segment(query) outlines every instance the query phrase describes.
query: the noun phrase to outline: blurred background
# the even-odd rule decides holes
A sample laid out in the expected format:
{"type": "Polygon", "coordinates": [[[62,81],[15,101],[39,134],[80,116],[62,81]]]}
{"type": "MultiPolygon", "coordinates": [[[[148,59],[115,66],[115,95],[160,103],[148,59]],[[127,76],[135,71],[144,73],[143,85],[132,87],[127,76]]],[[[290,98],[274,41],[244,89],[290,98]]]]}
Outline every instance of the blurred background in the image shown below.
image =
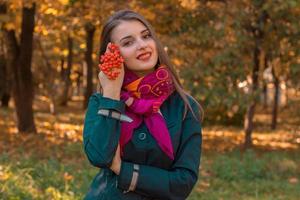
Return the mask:
{"type": "Polygon", "coordinates": [[[300,0],[163,0],[159,1],[115,0],[108,1],[100,0],[0,0],[0,171],[0,199],[82,199],[98,169],[91,166],[83,153],[82,132],[85,111],[89,97],[97,88],[98,56],[100,34],[105,20],[117,10],[128,8],[140,13],[152,24],[170,57],[185,89],[197,99],[204,109],[202,158],[199,179],[189,199],[299,199],[300,195],[300,41],[300,0]]]}

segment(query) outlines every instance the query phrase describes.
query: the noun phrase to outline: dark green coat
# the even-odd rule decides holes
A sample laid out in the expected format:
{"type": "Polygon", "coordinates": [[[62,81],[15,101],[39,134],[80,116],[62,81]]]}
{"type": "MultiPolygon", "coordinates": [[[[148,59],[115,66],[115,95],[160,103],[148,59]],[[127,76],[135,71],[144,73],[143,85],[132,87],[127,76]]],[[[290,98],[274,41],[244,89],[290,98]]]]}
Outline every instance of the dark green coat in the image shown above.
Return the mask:
{"type": "MultiPolygon", "coordinates": [[[[104,97],[98,93],[93,94],[90,98],[85,119],[83,135],[85,152],[91,164],[97,167],[102,168],[94,179],[88,192],[85,199],[90,200],[98,199],[105,200],[155,200],[159,199],[164,200],[182,200],[187,198],[196,182],[198,177],[198,172],[200,161],[202,137],[200,123],[195,119],[189,110],[186,117],[182,122],[184,110],[184,103],[178,93],[174,92],[162,105],[160,108],[168,127],[172,140],[175,156],[175,161],[170,160],[161,150],[143,122],[134,132],[131,141],[127,143],[124,149],[124,154],[119,175],[114,174],[109,168],[116,151],[120,135],[121,123],[119,120],[97,114],[99,108],[113,109],[118,111],[124,113],[125,109],[125,102],[119,101],[104,97]],[[138,181],[135,191],[124,193],[129,187],[133,171],[133,163],[139,164],[140,166],[138,181]]],[[[199,110],[193,100],[189,98],[192,108],[197,115],[199,110]]]]}

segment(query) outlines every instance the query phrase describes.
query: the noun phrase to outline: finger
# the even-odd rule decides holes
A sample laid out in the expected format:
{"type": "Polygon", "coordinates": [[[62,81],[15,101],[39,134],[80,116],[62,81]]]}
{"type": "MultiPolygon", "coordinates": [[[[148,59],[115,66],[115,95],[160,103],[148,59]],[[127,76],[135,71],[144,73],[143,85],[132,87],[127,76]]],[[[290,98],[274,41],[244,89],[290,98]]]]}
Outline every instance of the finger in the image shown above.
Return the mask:
{"type": "Polygon", "coordinates": [[[111,42],[109,42],[106,48],[106,52],[112,52],[110,50],[111,42]]]}
{"type": "Polygon", "coordinates": [[[118,144],[118,147],[115,155],[117,156],[117,157],[119,161],[121,157],[120,144],[118,144]]]}
{"type": "Polygon", "coordinates": [[[115,156],[120,156],[120,144],[118,144],[117,149],[115,153],[115,156]]]}
{"type": "Polygon", "coordinates": [[[98,75],[98,77],[101,84],[101,80],[103,80],[106,76],[106,74],[102,71],[100,71],[98,75]]]}

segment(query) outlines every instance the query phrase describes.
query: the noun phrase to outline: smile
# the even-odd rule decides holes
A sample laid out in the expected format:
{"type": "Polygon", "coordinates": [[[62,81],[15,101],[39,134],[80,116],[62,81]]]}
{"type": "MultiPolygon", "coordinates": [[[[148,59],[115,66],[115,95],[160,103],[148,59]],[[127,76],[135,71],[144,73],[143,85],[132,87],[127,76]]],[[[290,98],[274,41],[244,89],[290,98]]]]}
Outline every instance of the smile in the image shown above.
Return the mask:
{"type": "Polygon", "coordinates": [[[137,59],[139,60],[143,60],[143,61],[147,60],[151,57],[151,53],[149,52],[138,56],[137,59]]]}

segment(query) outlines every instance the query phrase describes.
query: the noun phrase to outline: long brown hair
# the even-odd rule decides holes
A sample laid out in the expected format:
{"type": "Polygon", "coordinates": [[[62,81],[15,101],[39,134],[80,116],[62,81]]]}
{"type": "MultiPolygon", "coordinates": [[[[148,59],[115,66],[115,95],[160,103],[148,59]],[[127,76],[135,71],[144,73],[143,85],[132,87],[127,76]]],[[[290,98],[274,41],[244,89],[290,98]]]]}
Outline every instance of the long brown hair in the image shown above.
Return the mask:
{"type": "MultiPolygon", "coordinates": [[[[203,117],[203,110],[199,103],[190,95],[184,90],[182,85],[179,80],[179,78],[169,58],[160,41],[157,37],[153,28],[149,22],[145,18],[139,14],[131,10],[126,9],[118,11],[111,16],[110,17],[105,24],[102,30],[100,44],[100,49],[99,56],[104,54],[107,46],[110,41],[111,43],[111,33],[114,28],[119,25],[123,21],[139,20],[149,31],[156,44],[158,55],[158,64],[164,64],[170,69],[175,88],[183,100],[185,107],[184,111],[183,120],[186,116],[187,108],[190,109],[193,115],[198,121],[202,121],[203,117]],[[198,116],[196,117],[194,112],[190,104],[187,96],[188,96],[195,101],[200,111],[198,116]]],[[[101,84],[100,87],[101,89],[101,84]]]]}

